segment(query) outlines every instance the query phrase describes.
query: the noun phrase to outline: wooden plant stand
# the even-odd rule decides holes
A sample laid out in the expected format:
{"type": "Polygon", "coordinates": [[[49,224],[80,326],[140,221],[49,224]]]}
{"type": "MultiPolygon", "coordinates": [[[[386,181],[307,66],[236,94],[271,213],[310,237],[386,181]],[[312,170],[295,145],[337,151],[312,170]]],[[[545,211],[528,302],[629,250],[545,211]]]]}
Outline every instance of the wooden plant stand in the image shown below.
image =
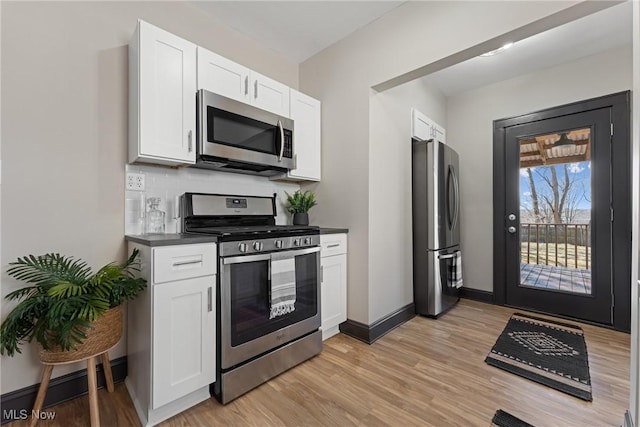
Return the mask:
{"type": "Polygon", "coordinates": [[[114,386],[108,351],[116,345],[122,336],[122,306],[120,305],[109,310],[92,323],[93,329],[87,330],[87,338],[76,350],[66,351],[56,348],[46,350],[40,347],[39,358],[44,367],[43,375],[34,406],[29,426],[34,427],[40,418],[33,415],[38,413],[42,408],[52,372],[54,366],[74,363],[86,360],[87,364],[88,387],[91,427],[100,427],[100,422],[97,389],[96,357],[101,356],[108,392],[114,392],[114,386]]]}

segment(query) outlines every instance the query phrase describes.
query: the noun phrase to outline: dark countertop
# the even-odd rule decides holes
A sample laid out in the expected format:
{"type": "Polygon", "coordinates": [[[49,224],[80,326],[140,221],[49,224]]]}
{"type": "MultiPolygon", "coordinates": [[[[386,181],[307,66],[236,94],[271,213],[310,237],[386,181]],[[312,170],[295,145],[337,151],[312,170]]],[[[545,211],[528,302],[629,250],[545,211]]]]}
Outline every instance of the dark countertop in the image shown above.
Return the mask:
{"type": "MultiPolygon", "coordinates": [[[[126,235],[125,240],[152,247],[187,244],[208,243],[216,243],[218,240],[216,236],[178,233],[179,234],[161,234],[139,235],[126,235]]],[[[320,234],[333,234],[348,233],[348,228],[340,228],[320,227],[320,234]]]]}
{"type": "Polygon", "coordinates": [[[152,247],[187,244],[208,243],[217,243],[218,240],[216,236],[207,235],[187,234],[178,233],[180,234],[161,234],[139,235],[126,235],[125,240],[152,247]]]}
{"type": "Polygon", "coordinates": [[[324,227],[320,227],[320,234],[336,234],[347,233],[349,232],[348,228],[336,228],[324,227]]]}

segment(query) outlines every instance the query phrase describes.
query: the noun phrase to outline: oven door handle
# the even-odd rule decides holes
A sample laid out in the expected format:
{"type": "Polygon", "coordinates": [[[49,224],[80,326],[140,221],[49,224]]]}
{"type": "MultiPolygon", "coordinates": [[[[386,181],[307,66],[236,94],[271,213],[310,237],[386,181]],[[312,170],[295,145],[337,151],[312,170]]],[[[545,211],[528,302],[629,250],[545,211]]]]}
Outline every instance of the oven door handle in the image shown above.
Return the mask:
{"type": "Polygon", "coordinates": [[[271,254],[259,254],[257,255],[250,255],[244,256],[228,257],[221,259],[224,265],[244,263],[271,260],[271,254]]]}
{"type": "Polygon", "coordinates": [[[272,260],[279,260],[293,258],[297,256],[315,253],[320,252],[321,248],[319,247],[312,247],[298,250],[286,251],[273,253],[270,255],[272,260]]]}

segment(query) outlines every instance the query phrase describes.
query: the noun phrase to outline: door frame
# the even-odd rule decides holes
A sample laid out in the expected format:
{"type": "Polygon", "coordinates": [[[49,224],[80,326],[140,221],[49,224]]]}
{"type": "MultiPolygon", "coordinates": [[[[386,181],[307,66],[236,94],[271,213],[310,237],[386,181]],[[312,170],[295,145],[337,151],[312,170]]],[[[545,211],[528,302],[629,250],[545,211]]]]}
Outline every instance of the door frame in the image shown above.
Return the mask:
{"type": "Polygon", "coordinates": [[[493,250],[494,302],[499,305],[506,305],[507,278],[506,273],[506,236],[507,218],[505,194],[506,194],[506,168],[505,157],[506,129],[512,126],[603,108],[611,108],[611,119],[614,130],[612,138],[612,181],[614,220],[612,226],[612,266],[613,294],[612,298],[613,310],[613,325],[602,325],[626,332],[630,331],[631,286],[631,154],[630,131],[630,91],[625,91],[550,108],[518,116],[495,120],[493,124],[493,250]]]}

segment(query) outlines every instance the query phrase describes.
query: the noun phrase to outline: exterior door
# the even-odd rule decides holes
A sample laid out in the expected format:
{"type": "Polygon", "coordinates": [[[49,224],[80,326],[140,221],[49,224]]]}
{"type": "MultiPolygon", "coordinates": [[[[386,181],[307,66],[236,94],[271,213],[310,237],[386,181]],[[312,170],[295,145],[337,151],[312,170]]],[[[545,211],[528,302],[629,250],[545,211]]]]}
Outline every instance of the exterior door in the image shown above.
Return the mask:
{"type": "Polygon", "coordinates": [[[611,233],[611,193],[610,112],[608,108],[515,126],[507,129],[507,229],[505,235],[507,250],[507,304],[535,309],[605,324],[612,324],[611,233]],[[573,145],[559,145],[563,134],[573,145]],[[535,145],[535,151],[527,151],[527,145],[535,145]]]}
{"type": "Polygon", "coordinates": [[[629,182],[628,132],[625,126],[616,127],[614,122],[621,121],[618,109],[599,101],[591,104],[601,108],[589,108],[589,100],[519,118],[497,121],[494,156],[495,166],[495,243],[496,301],[508,305],[617,327],[625,331],[629,323],[628,295],[630,226],[628,198],[629,182]],[[624,135],[615,138],[616,131],[624,135]]]}

